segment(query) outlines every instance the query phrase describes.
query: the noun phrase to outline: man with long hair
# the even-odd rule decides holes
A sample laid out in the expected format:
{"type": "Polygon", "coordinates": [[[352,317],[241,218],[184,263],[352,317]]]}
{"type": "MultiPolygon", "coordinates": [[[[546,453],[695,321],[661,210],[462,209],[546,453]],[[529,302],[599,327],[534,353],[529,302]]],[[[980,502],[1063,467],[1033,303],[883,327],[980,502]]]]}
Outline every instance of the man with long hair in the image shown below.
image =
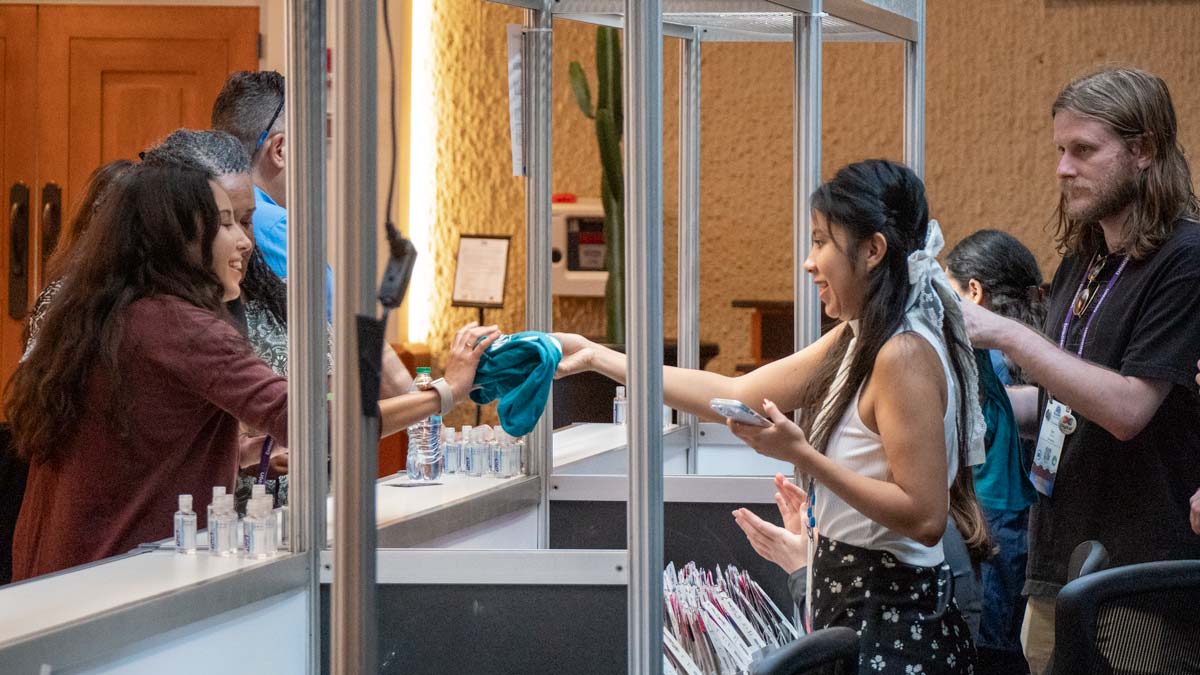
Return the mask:
{"type": "Polygon", "coordinates": [[[1200,539],[1189,528],[1189,497],[1200,482],[1200,399],[1193,376],[1200,351],[1200,215],[1187,161],[1178,139],[1175,111],[1165,82],[1150,73],[1126,68],[1107,68],[1072,81],[1059,94],[1051,109],[1061,192],[1056,214],[1056,239],[1063,258],[1052,285],[1042,334],[967,303],[963,306],[975,347],[1002,349],[1038,386],[1039,403],[1014,406],[1039,412],[1025,427],[1039,433],[1033,478],[1041,494],[1031,513],[1024,647],[1033,672],[1041,672],[1054,639],[1054,597],[1065,582],[1072,548],[1088,539],[1102,542],[1114,566],[1157,560],[1200,557],[1200,539]]]}

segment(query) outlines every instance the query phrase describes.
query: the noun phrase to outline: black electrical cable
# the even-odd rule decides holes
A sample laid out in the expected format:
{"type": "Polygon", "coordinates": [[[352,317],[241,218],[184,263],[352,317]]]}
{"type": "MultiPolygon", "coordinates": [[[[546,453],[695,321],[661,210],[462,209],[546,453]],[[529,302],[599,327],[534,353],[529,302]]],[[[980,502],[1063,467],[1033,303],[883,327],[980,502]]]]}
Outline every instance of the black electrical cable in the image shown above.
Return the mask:
{"type": "Polygon", "coordinates": [[[359,358],[359,377],[361,412],[365,418],[378,418],[380,414],[378,404],[382,368],[381,359],[385,344],[385,328],[390,311],[400,306],[407,291],[417,253],[412,243],[401,235],[392,219],[392,213],[395,185],[397,179],[398,147],[396,120],[396,62],[392,41],[389,11],[389,0],[382,0],[382,12],[390,72],[389,100],[391,143],[391,156],[384,224],[390,255],[380,283],[378,298],[383,310],[381,318],[374,314],[356,316],[359,358]]]}

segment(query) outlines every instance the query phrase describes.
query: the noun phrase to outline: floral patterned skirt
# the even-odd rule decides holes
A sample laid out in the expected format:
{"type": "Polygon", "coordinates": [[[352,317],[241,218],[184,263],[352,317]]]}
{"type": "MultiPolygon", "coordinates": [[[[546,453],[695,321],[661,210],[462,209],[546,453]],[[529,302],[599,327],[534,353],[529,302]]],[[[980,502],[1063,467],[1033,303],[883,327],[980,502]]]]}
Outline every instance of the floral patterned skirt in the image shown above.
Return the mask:
{"type": "Polygon", "coordinates": [[[934,567],[917,567],[900,562],[890,553],[858,547],[820,537],[813,561],[812,603],[813,623],[815,627],[844,626],[856,630],[860,637],[859,674],[973,674],[977,654],[967,625],[953,599],[953,576],[947,563],[934,567]]]}

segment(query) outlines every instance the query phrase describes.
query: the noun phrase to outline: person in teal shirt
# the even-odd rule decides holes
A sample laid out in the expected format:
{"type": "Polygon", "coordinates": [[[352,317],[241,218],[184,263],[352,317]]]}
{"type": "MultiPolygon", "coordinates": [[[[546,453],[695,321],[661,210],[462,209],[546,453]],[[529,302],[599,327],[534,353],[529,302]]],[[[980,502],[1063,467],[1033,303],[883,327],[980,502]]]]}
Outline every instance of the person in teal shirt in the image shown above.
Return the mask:
{"type": "MultiPolygon", "coordinates": [[[[1028,385],[1019,369],[997,350],[975,350],[980,382],[981,405],[987,424],[985,443],[987,448],[986,463],[974,467],[975,493],[999,550],[979,567],[984,600],[978,643],[980,665],[996,664],[996,672],[1014,672],[1025,667],[1019,637],[1025,602],[1023,595],[1028,547],[1028,515],[1037,495],[1029,479],[1030,449],[1021,437],[1007,387],[1028,385]]],[[[947,277],[963,299],[1038,328],[1045,316],[1041,273],[1033,254],[1013,236],[997,230],[979,230],[961,241],[947,256],[947,277]]]]}
{"type": "MultiPolygon", "coordinates": [[[[287,253],[286,137],[284,107],[284,77],[276,71],[241,71],[230,76],[214,103],[212,114],[212,128],[230,133],[242,142],[250,156],[256,206],[253,217],[253,232],[255,244],[274,273],[285,280],[288,276],[287,253]]],[[[327,320],[332,320],[332,270],[326,267],[327,320]]]]}

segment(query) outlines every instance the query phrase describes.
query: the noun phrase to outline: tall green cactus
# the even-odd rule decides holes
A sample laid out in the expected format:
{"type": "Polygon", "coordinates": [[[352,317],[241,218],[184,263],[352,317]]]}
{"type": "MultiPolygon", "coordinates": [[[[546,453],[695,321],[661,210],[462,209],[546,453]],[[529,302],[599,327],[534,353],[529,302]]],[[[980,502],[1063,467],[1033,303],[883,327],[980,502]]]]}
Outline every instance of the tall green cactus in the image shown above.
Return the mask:
{"type": "Polygon", "coordinates": [[[594,120],[602,170],[601,198],[605,215],[605,251],[608,274],[606,289],[606,340],[611,343],[623,343],[625,338],[624,210],[623,171],[621,148],[623,124],[622,85],[622,58],[618,29],[601,26],[597,28],[596,46],[597,98],[594,112],[587,79],[580,64],[572,60],[569,66],[569,79],[577,103],[587,117],[594,120]]]}

